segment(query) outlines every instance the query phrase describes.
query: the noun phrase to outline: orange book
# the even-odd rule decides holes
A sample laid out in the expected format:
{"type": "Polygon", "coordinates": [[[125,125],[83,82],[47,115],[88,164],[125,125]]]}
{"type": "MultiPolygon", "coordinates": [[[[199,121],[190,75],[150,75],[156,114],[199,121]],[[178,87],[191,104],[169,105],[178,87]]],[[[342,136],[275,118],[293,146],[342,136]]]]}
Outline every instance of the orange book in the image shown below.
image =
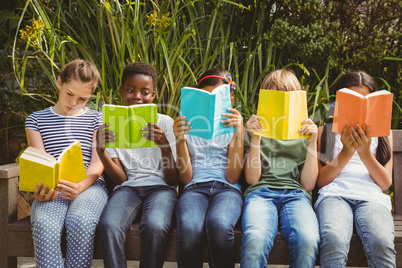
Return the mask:
{"type": "Polygon", "coordinates": [[[390,134],[390,130],[392,113],[392,108],[393,94],[385,90],[377,91],[364,96],[358,92],[345,88],[344,88],[337,91],[335,105],[334,117],[332,131],[340,134],[346,125],[346,124],[350,124],[350,129],[359,124],[365,133],[365,126],[368,122],[371,132],[371,137],[376,137],[387,136],[390,134]]]}

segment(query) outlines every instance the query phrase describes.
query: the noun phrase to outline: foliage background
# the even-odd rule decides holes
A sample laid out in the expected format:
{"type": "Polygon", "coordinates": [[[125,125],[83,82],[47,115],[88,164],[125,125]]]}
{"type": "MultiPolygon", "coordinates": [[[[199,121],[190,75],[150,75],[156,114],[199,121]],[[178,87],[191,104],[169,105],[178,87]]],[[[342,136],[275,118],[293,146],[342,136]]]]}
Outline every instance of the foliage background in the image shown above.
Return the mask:
{"type": "MultiPolygon", "coordinates": [[[[311,118],[320,124],[325,117],[332,98],[334,82],[347,70],[364,70],[375,78],[380,88],[394,92],[394,103],[392,128],[401,128],[401,63],[402,59],[401,44],[402,32],[400,17],[402,13],[402,2],[398,0],[334,0],[235,0],[195,1],[175,0],[130,1],[126,0],[22,0],[14,1],[8,0],[0,12],[0,43],[3,48],[0,57],[0,115],[0,136],[8,146],[14,137],[13,130],[22,129],[24,120],[28,114],[52,105],[57,100],[56,79],[60,69],[66,62],[78,57],[93,61],[102,73],[102,83],[91,101],[91,107],[98,110],[102,103],[121,103],[118,93],[122,71],[127,63],[141,60],[152,63],[159,73],[156,102],[159,106],[159,111],[175,117],[180,105],[180,90],[182,86],[195,86],[197,77],[204,71],[213,67],[220,67],[228,70],[233,74],[239,89],[236,93],[236,106],[247,119],[257,109],[258,90],[263,77],[274,69],[287,68],[294,70],[307,93],[311,118]]],[[[6,147],[7,160],[16,156],[6,147]]],[[[23,141],[18,147],[24,147],[23,141]]]]}

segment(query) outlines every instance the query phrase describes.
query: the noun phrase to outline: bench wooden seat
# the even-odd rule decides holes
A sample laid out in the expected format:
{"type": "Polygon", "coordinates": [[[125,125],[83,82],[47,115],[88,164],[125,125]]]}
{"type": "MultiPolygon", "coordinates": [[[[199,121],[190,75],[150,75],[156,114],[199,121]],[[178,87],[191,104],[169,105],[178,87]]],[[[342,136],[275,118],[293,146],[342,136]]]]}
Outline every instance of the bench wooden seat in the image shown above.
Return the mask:
{"type": "MultiPolygon", "coordinates": [[[[0,165],[0,267],[17,267],[17,257],[34,257],[33,243],[29,217],[17,221],[17,210],[18,172],[18,164],[0,165]]],[[[402,184],[399,179],[402,175],[402,130],[393,130],[394,140],[394,194],[395,198],[394,207],[395,245],[397,253],[397,267],[402,267],[402,184]]],[[[132,226],[127,236],[126,249],[127,258],[130,260],[139,260],[140,256],[140,243],[139,222],[135,222],[132,226]]],[[[278,232],[269,260],[269,264],[289,264],[288,260],[289,254],[286,242],[280,233],[278,232]]],[[[367,263],[359,237],[355,233],[352,238],[349,255],[348,266],[361,267],[367,267],[367,263]]],[[[170,235],[166,261],[176,262],[176,231],[173,229],[170,235]]],[[[242,231],[240,226],[238,225],[235,230],[236,262],[240,262],[240,252],[242,231]]],[[[94,259],[98,259],[102,258],[100,243],[96,238],[95,245],[94,259]]],[[[204,259],[206,263],[208,259],[207,248],[205,245],[204,254],[204,259]]],[[[62,247],[65,253],[65,239],[63,239],[62,247]]]]}

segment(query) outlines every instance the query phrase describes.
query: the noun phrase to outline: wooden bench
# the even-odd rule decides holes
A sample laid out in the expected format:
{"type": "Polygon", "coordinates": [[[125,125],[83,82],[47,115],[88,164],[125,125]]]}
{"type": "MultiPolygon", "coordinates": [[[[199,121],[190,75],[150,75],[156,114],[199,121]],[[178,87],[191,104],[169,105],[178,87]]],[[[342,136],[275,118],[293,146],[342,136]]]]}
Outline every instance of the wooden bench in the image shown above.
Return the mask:
{"type": "MultiPolygon", "coordinates": [[[[33,244],[29,217],[21,220],[17,220],[17,206],[18,174],[19,176],[18,164],[7,164],[0,167],[0,267],[17,267],[17,257],[34,257],[33,244]]],[[[402,175],[402,130],[393,130],[394,140],[394,147],[393,151],[394,161],[394,192],[395,196],[394,211],[395,239],[395,245],[397,253],[397,267],[402,267],[402,182],[399,180],[402,175]]],[[[127,237],[126,248],[127,258],[130,260],[139,260],[140,256],[140,244],[139,223],[137,222],[132,225],[127,237]]],[[[280,233],[278,232],[269,260],[269,264],[288,264],[288,258],[289,254],[286,242],[280,233]]],[[[348,266],[361,267],[367,267],[367,263],[360,240],[356,234],[353,234],[349,255],[348,266]]],[[[170,235],[166,261],[176,262],[176,232],[174,229],[170,235]]],[[[236,262],[240,262],[240,249],[242,232],[240,226],[237,226],[235,232],[236,256],[236,262]]],[[[100,242],[96,239],[94,257],[96,259],[102,258],[100,246],[100,242]]],[[[205,262],[207,262],[207,247],[205,246],[204,255],[205,262]]],[[[65,249],[65,240],[62,247],[65,249]]]]}

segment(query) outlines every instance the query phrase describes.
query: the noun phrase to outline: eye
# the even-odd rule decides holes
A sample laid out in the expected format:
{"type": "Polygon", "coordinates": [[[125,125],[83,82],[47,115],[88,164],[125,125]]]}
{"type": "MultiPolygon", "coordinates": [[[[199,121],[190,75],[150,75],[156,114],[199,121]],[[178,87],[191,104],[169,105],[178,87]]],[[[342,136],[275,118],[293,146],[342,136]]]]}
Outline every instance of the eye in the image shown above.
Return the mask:
{"type": "Polygon", "coordinates": [[[149,94],[149,92],[148,91],[144,91],[141,93],[145,96],[149,94]]]}
{"type": "Polygon", "coordinates": [[[85,102],[85,101],[89,100],[85,98],[80,98],[80,100],[85,102]]]}
{"type": "Polygon", "coordinates": [[[74,95],[72,93],[68,92],[66,93],[70,96],[74,95]]]}
{"type": "Polygon", "coordinates": [[[135,90],[130,88],[128,89],[127,90],[128,93],[133,93],[134,91],[135,90]]]}

